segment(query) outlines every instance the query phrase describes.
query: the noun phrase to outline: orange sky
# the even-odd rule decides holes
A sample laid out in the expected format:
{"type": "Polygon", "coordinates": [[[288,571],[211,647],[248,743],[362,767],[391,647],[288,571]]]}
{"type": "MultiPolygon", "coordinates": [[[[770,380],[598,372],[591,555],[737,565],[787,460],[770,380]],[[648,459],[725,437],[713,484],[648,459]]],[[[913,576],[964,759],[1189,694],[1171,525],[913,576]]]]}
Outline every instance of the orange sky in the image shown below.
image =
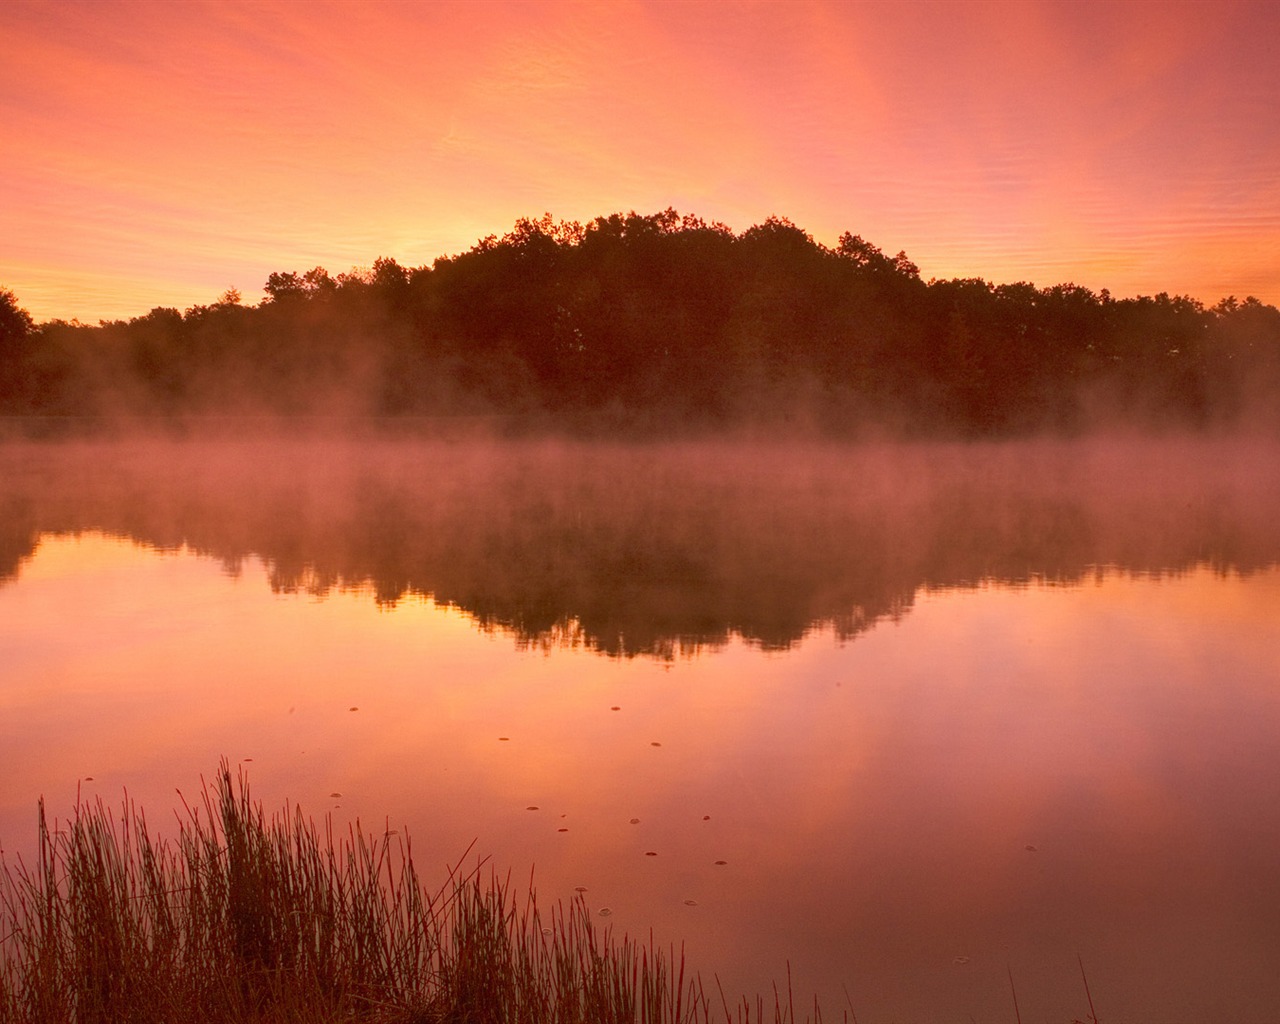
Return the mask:
{"type": "Polygon", "coordinates": [[[981,276],[994,281],[1074,282],[1124,295],[1170,290],[1213,302],[1229,293],[1280,302],[1280,3],[640,3],[31,3],[3,0],[0,16],[0,280],[36,318],[112,318],[211,301],[232,285],[256,302],[269,272],[324,266],[336,273],[385,255],[418,266],[544,211],[569,219],[671,206],[744,229],[771,214],[786,215],[827,245],[849,229],[891,252],[904,248],[926,277],[981,276]]]}

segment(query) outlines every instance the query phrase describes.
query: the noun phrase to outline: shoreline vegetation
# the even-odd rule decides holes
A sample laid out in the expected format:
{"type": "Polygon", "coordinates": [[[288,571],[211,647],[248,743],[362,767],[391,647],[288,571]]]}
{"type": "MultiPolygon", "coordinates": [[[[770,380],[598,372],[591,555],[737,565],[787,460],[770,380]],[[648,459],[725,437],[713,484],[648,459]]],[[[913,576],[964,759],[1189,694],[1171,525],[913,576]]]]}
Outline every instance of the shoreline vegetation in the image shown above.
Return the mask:
{"type": "Polygon", "coordinates": [[[982,279],[924,280],[904,252],[892,256],[848,231],[828,247],[785,218],[772,217],[742,232],[669,209],[653,215],[615,214],[584,223],[523,218],[503,237],[487,236],[466,252],[409,269],[388,258],[335,276],[324,269],[270,273],[257,305],[231,289],[213,303],[89,325],[59,320],[35,324],[11,291],[0,291],[0,428],[21,436],[129,430],[185,433],[282,429],[298,431],[561,433],[598,436],[701,436],[722,432],[786,435],[996,438],[1097,431],[1280,431],[1280,310],[1257,299],[1227,297],[1211,307],[1187,296],[1116,297],[1076,285],[993,284],[982,279]]]}
{"type": "MultiPolygon", "coordinates": [[[[9,864],[0,853],[0,1024],[186,1024],[338,1024],[675,1024],[823,1024],[818,997],[798,1010],[788,964],[786,985],[732,1003],[717,978],[708,984],[686,966],[685,953],[597,928],[582,894],[542,912],[532,882],[524,893],[480,858],[468,869],[469,848],[432,891],[413,867],[411,843],[397,831],[365,832],[357,821],[338,838],[328,817],[321,829],[295,805],[268,817],[240,769],[234,782],[226,759],[195,805],[184,800],[176,837],[162,839],[127,795],[118,815],[101,800],[78,804],[68,822],[48,821],[40,800],[35,864],[9,864]]],[[[1082,962],[1079,968],[1092,1024],[1099,1024],[1082,962]]],[[[1010,993],[1015,1020],[1022,1020],[1011,972],[1010,993]]],[[[851,1003],[838,1020],[859,1024],[851,1003]]]]}
{"type": "MultiPolygon", "coordinates": [[[[396,830],[365,832],[358,821],[337,838],[327,817],[321,829],[295,804],[270,817],[252,797],[242,768],[234,781],[226,759],[195,805],[184,800],[175,838],[160,838],[127,794],[118,814],[102,800],[77,804],[68,822],[49,822],[40,799],[36,862],[9,864],[0,851],[0,1024],[146,1024],[199,1021],[208,1024],[587,1024],[823,1024],[818,998],[798,1004],[790,979],[770,985],[769,994],[730,998],[717,978],[707,983],[686,965],[684,952],[598,928],[581,893],[542,912],[531,880],[523,893],[505,877],[468,849],[434,890],[415,871],[410,841],[396,830]]],[[[1081,978],[1092,1024],[1099,1024],[1082,961],[1081,978]]],[[[1013,973],[1009,974],[1013,1020],[1021,1022],[1013,973]]],[[[851,1003],[837,1018],[846,1024],[859,1021],[851,1003]]]]}
{"type": "Polygon", "coordinates": [[[687,972],[683,954],[597,929],[581,896],[542,912],[531,884],[524,895],[480,861],[463,870],[469,850],[434,891],[417,876],[408,840],[353,826],[345,838],[335,838],[329,821],[320,829],[295,806],[269,818],[251,797],[243,771],[234,782],[225,760],[200,802],[186,807],[174,842],[155,838],[142,811],[126,800],[119,817],[101,801],[78,806],[68,823],[50,826],[40,803],[38,852],[34,866],[0,864],[0,1024],[173,1022],[373,1022],[377,1024],[497,1024],[501,1022],[697,1024],[714,1020],[792,1022],[823,1017],[815,1002],[812,1018],[799,1018],[789,990],[731,1005],[722,990],[687,972]]]}

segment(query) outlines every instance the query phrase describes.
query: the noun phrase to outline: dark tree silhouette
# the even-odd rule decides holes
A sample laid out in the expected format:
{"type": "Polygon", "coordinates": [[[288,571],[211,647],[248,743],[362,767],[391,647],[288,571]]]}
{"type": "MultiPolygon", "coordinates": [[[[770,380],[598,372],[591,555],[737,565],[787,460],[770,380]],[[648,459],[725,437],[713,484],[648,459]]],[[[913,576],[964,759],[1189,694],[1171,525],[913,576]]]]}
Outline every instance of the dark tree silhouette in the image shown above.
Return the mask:
{"type": "Polygon", "coordinates": [[[43,415],[183,417],[249,413],[349,417],[501,415],[508,425],[584,431],[687,433],[729,428],[849,434],[869,429],[916,435],[1000,436],[1083,430],[1101,422],[1164,429],[1219,429],[1235,424],[1280,426],[1280,311],[1253,298],[1224,300],[1214,307],[1167,293],[1122,300],[1075,285],[994,284],[981,279],[925,280],[904,252],[892,256],[850,231],[828,248],[786,218],[774,216],[741,232],[669,209],[651,215],[613,213],[585,223],[522,217],[505,236],[486,236],[468,250],[413,269],[382,256],[368,269],[332,275],[323,267],[269,274],[260,304],[246,307],[235,294],[182,312],[170,309],[91,327],[59,321],[35,325],[6,291],[0,307],[0,412],[43,415]]]}
{"type": "Polygon", "coordinates": [[[30,338],[34,324],[28,312],[18,306],[17,299],[12,291],[0,288],[0,406],[7,405],[16,409],[24,409],[33,397],[27,393],[31,382],[29,377],[31,352],[30,338]]]}

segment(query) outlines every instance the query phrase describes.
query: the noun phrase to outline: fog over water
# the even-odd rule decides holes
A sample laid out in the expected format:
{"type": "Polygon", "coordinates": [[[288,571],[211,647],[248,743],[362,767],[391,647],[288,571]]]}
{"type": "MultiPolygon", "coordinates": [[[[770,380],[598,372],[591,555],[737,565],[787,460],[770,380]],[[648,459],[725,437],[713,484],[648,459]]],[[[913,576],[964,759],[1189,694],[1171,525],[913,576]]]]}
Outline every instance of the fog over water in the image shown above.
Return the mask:
{"type": "Polygon", "coordinates": [[[369,440],[268,437],[20,443],[0,445],[0,745],[11,757],[0,791],[0,847],[9,858],[31,847],[36,798],[64,817],[76,796],[137,799],[161,829],[223,756],[244,767],[269,808],[296,799],[309,814],[409,831],[429,883],[470,844],[553,902],[584,886],[591,912],[621,931],[686,946],[691,968],[721,978],[731,998],[793,975],[798,1009],[817,991],[827,1019],[839,1019],[847,989],[859,1021],[1012,1019],[1008,971],[1014,974],[1023,1021],[1087,1019],[1077,957],[1083,958],[1100,1020],[1270,1021],[1280,1000],[1275,851],[1280,848],[1280,642],[1280,452],[1270,440],[1215,438],[884,444],[736,441],[637,443],[545,440],[369,440]]]}
{"type": "Polygon", "coordinates": [[[741,637],[767,647],[786,648],[819,624],[853,636],[884,616],[906,614],[918,590],[1033,581],[1078,582],[1106,567],[1128,573],[1182,572],[1199,565],[1245,574],[1274,564],[1280,555],[1280,466],[1274,442],[1227,440],[1146,441],[1115,440],[883,445],[724,442],[649,444],[535,441],[336,442],[272,440],[48,443],[6,446],[0,524],[0,580],[14,577],[43,533],[105,532],[164,550],[184,546],[234,567],[249,555],[261,557],[279,591],[367,589],[384,605],[414,593],[457,606],[485,625],[511,632],[523,643],[544,644],[568,635],[606,653],[668,655],[741,637]]]}

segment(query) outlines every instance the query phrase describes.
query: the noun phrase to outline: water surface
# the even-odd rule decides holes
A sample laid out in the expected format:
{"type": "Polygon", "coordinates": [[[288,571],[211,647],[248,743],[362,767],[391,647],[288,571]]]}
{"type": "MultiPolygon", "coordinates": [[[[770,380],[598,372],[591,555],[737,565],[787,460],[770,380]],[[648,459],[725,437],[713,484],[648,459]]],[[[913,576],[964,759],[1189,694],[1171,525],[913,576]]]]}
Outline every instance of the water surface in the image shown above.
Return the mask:
{"type": "Polygon", "coordinates": [[[224,443],[13,447],[5,451],[0,506],[0,636],[0,844],[11,856],[31,847],[37,796],[65,813],[78,793],[117,800],[126,788],[160,826],[224,756],[244,766],[261,797],[411,833],[424,874],[457,858],[471,842],[519,879],[532,868],[541,899],[568,898],[577,887],[614,928],[684,945],[690,964],[734,992],[765,988],[790,968],[797,994],[820,992],[830,1018],[849,996],[860,1021],[1009,1017],[1011,970],[1024,1020],[1085,1018],[1080,956],[1102,1019],[1268,1021],[1280,1003],[1280,891],[1279,648],[1280,468],[1268,448],[1233,442],[874,447],[224,443]]]}

